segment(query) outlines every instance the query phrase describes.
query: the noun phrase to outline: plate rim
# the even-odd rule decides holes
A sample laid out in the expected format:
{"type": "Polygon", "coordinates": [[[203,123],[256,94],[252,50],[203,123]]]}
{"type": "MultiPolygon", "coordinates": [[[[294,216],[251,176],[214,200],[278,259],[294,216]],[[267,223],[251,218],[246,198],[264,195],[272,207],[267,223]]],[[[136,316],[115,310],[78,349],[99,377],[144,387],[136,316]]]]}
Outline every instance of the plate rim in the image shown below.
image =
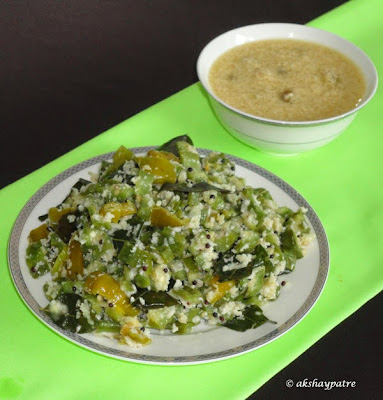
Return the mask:
{"type": "MultiPolygon", "coordinates": [[[[285,334],[302,320],[314,306],[322,293],[328,277],[330,265],[330,251],[328,239],[322,223],[313,208],[301,194],[285,181],[275,174],[256,164],[233,155],[224,153],[235,164],[243,167],[273,183],[290,197],[301,207],[307,208],[307,216],[313,226],[319,246],[319,266],[317,278],[311,291],[300,308],[286,321],[280,326],[264,336],[240,346],[221,351],[194,356],[154,356],[119,350],[96,343],[78,334],[66,331],[55,325],[51,319],[40,311],[40,307],[28,289],[21,273],[21,268],[18,255],[22,230],[31,212],[42,198],[62,182],[74,174],[101,162],[112,158],[113,152],[109,152],[86,160],[69,167],[48,181],[33,194],[24,205],[14,222],[7,246],[7,253],[8,265],[13,284],[22,300],[30,311],[45,325],[51,330],[65,339],[88,350],[106,356],[136,363],[156,365],[189,365],[213,362],[238,356],[247,353],[270,343],[285,334]]],[[[143,153],[156,148],[156,146],[144,146],[130,149],[136,154],[143,153]]],[[[206,155],[214,151],[197,147],[199,154],[206,155]]]]}

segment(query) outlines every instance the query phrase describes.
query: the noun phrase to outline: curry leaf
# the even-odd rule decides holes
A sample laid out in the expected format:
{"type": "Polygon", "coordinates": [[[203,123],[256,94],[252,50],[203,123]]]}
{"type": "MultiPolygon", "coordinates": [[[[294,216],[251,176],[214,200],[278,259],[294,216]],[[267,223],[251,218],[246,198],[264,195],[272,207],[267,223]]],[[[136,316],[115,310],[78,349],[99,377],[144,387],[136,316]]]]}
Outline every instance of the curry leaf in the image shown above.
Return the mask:
{"type": "MultiPolygon", "coordinates": [[[[82,187],[87,185],[91,183],[91,182],[82,178],[80,178],[73,186],[71,190],[71,193],[73,189],[75,189],[80,190],[82,187]]],[[[64,201],[56,206],[56,208],[60,208],[70,197],[70,193],[64,200],[64,201]]],[[[45,214],[38,217],[39,220],[42,221],[46,220],[48,218],[48,214],[45,214]]]]}
{"type": "Polygon", "coordinates": [[[267,322],[270,322],[276,324],[276,322],[270,320],[264,315],[262,310],[256,305],[252,305],[244,310],[243,316],[239,317],[235,317],[235,318],[222,324],[222,326],[226,327],[233,330],[243,332],[249,329],[253,329],[258,327],[267,322]]]}
{"type": "Polygon", "coordinates": [[[169,183],[164,183],[161,187],[160,191],[165,190],[170,191],[187,193],[194,192],[202,192],[206,191],[213,190],[220,192],[224,194],[230,193],[230,190],[222,189],[212,185],[205,182],[199,182],[192,185],[194,186],[188,187],[189,186],[183,184],[169,183]]]}
{"type": "Polygon", "coordinates": [[[221,254],[217,260],[214,265],[214,270],[216,274],[221,282],[226,281],[243,279],[251,274],[253,267],[252,263],[245,267],[241,268],[233,269],[225,271],[224,268],[225,266],[234,262],[235,255],[229,251],[221,254]]]}
{"type": "Polygon", "coordinates": [[[169,295],[167,292],[163,291],[158,292],[152,291],[148,291],[144,289],[138,291],[134,296],[136,300],[132,304],[144,309],[153,309],[166,307],[175,305],[179,304],[177,300],[169,295]],[[141,303],[140,298],[144,300],[143,304],[141,303]]]}
{"type": "Polygon", "coordinates": [[[74,188],[78,190],[80,190],[82,187],[92,183],[91,181],[81,178],[80,178],[72,188],[72,189],[74,188]]]}
{"type": "Polygon", "coordinates": [[[194,145],[191,139],[188,135],[183,135],[174,138],[164,144],[157,149],[160,151],[165,151],[171,153],[172,153],[178,157],[179,157],[179,152],[177,146],[177,142],[181,141],[189,143],[190,145],[194,145]]]}
{"type": "Polygon", "coordinates": [[[77,227],[76,223],[76,219],[74,221],[70,222],[69,218],[73,218],[73,216],[77,219],[78,213],[74,212],[73,213],[69,213],[62,216],[60,218],[58,222],[53,228],[56,233],[60,238],[62,240],[66,243],[69,243],[71,237],[74,232],[76,231],[77,227]]]}
{"type": "Polygon", "coordinates": [[[246,267],[228,270],[224,272],[224,266],[235,262],[235,254],[230,250],[226,252],[221,254],[217,260],[214,265],[214,271],[218,276],[220,281],[239,280],[251,275],[253,269],[260,266],[270,262],[267,253],[261,245],[257,245],[253,252],[254,257],[246,267]]]}
{"type": "Polygon", "coordinates": [[[111,235],[115,249],[119,251],[123,246],[125,242],[129,242],[134,243],[135,239],[139,238],[142,231],[144,227],[144,221],[135,214],[127,223],[135,228],[128,231],[123,229],[116,231],[111,235]]]}
{"type": "Polygon", "coordinates": [[[112,235],[111,234],[114,247],[117,251],[121,250],[125,242],[132,242],[134,238],[132,234],[132,233],[129,232],[125,230],[117,230],[112,235]]]}
{"type": "Polygon", "coordinates": [[[53,313],[49,311],[49,306],[43,310],[51,317],[55,324],[64,329],[72,332],[81,333],[91,332],[97,327],[98,321],[95,317],[95,313],[92,308],[89,315],[94,324],[90,324],[87,318],[83,314],[79,307],[82,301],[82,297],[76,294],[72,293],[62,293],[54,300],[59,302],[63,304],[67,307],[67,313],[63,314],[59,314],[53,313]]]}
{"type": "Polygon", "coordinates": [[[48,217],[48,214],[45,214],[40,216],[37,218],[41,221],[45,221],[48,217]]]}

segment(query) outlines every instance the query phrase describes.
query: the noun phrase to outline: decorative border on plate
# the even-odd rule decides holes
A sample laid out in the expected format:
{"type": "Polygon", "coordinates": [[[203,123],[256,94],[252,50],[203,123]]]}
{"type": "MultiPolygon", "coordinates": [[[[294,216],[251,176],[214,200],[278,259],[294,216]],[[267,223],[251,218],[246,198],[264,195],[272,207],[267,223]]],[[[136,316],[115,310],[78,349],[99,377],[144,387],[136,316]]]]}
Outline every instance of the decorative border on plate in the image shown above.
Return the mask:
{"type": "MultiPolygon", "coordinates": [[[[273,183],[285,192],[300,206],[308,209],[307,216],[312,225],[319,244],[320,264],[317,278],[310,294],[300,309],[286,322],[268,334],[252,342],[224,351],[194,356],[170,357],[144,355],[132,352],[115,349],[101,345],[87,339],[80,335],[66,331],[56,326],[50,318],[41,311],[39,306],[29,291],[22,276],[19,261],[19,249],[22,230],[31,212],[42,198],[65,179],[82,170],[101,162],[112,158],[113,153],[107,153],[80,163],[64,171],[48,182],[33,195],[22,209],[13,227],[8,246],[8,259],[11,275],[17,290],[25,303],[42,322],[65,338],[73,342],[96,352],[113,357],[125,360],[142,363],[172,365],[206,363],[232,357],[245,353],[260,347],[274,340],[285,333],[300,321],[311,309],[321,294],[328,275],[330,257],[328,241],[323,227],[317,215],[305,199],[292,187],[274,174],[250,162],[231,155],[227,155],[234,163],[258,174],[273,183]]],[[[143,153],[156,148],[152,147],[142,147],[131,149],[136,153],[143,153]]],[[[210,154],[210,150],[198,148],[199,153],[203,155],[210,154]]]]}

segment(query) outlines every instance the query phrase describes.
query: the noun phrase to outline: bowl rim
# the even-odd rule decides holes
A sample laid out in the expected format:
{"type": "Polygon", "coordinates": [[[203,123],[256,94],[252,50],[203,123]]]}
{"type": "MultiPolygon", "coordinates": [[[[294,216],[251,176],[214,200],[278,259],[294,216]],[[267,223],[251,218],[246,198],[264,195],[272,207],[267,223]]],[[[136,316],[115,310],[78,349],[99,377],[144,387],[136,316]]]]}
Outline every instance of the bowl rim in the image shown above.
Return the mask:
{"type": "MultiPolygon", "coordinates": [[[[225,32],[217,36],[207,43],[199,54],[196,65],[198,79],[208,94],[215,100],[223,106],[238,114],[253,120],[272,125],[297,126],[301,126],[324,125],[344,118],[357,112],[369,102],[375,94],[378,86],[378,76],[376,68],[369,56],[360,48],[351,42],[336,34],[322,29],[301,24],[287,23],[261,23],[241,26],[225,32]],[[371,68],[372,72],[372,76],[373,88],[369,94],[358,106],[344,113],[331,117],[322,119],[306,121],[288,121],[266,118],[250,114],[232,106],[222,100],[216,95],[203,82],[202,75],[202,59],[207,54],[212,43],[237,32],[248,28],[260,28],[265,26],[284,28],[296,28],[305,30],[336,38],[342,41],[355,50],[364,58],[371,68]]],[[[216,59],[227,51],[238,46],[233,46],[223,51],[216,59]]],[[[310,42],[310,39],[299,38],[298,40],[305,40],[310,42]]],[[[332,45],[322,44],[332,49],[332,45]]],[[[361,71],[366,81],[367,79],[366,75],[361,71]]],[[[338,50],[337,51],[345,55],[342,51],[338,50]]],[[[275,36],[269,39],[277,39],[275,36]]],[[[260,40],[268,40],[266,37],[260,40]]],[[[208,71],[210,71],[211,65],[208,71]]]]}

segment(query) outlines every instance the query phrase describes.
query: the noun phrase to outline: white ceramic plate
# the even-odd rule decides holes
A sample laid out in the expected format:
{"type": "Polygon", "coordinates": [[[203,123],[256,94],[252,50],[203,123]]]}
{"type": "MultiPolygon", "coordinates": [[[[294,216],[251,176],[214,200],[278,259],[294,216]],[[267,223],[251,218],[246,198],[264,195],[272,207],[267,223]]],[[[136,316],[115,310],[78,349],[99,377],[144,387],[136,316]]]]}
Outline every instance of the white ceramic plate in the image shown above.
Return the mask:
{"type": "MultiPolygon", "coordinates": [[[[295,210],[302,206],[308,209],[307,216],[310,225],[316,235],[316,240],[311,243],[306,256],[297,262],[296,268],[293,273],[279,277],[279,281],[284,280],[288,283],[283,286],[278,300],[262,307],[266,316],[278,324],[267,323],[256,329],[241,333],[222,327],[200,327],[196,332],[186,335],[161,334],[152,329],[152,344],[140,349],[135,349],[119,344],[111,339],[93,334],[77,334],[65,331],[58,327],[41,310],[48,302],[44,295],[43,285],[51,277],[45,276],[35,280],[31,276],[25,261],[25,254],[30,230],[39,225],[38,216],[46,213],[48,209],[63,200],[80,177],[89,179],[89,172],[98,172],[101,160],[110,160],[113,153],[108,153],[81,163],[63,172],[43,186],[26,204],[16,220],[10,239],[8,256],[11,275],[16,287],[26,304],[37,317],[51,329],[70,341],[96,352],[113,357],[140,363],[173,365],[211,362],[235,356],[253,350],[270,342],[285,333],[304,317],[317,300],[324,286],[328,274],[329,264],[329,247],[325,232],[319,219],[305,199],[290,186],[275,175],[256,165],[233,156],[228,157],[236,163],[236,173],[246,179],[248,186],[267,188],[280,207],[283,205],[295,210]]],[[[136,154],[145,153],[153,147],[133,149],[136,154]]],[[[201,155],[209,154],[208,150],[198,149],[201,155]]]]}

